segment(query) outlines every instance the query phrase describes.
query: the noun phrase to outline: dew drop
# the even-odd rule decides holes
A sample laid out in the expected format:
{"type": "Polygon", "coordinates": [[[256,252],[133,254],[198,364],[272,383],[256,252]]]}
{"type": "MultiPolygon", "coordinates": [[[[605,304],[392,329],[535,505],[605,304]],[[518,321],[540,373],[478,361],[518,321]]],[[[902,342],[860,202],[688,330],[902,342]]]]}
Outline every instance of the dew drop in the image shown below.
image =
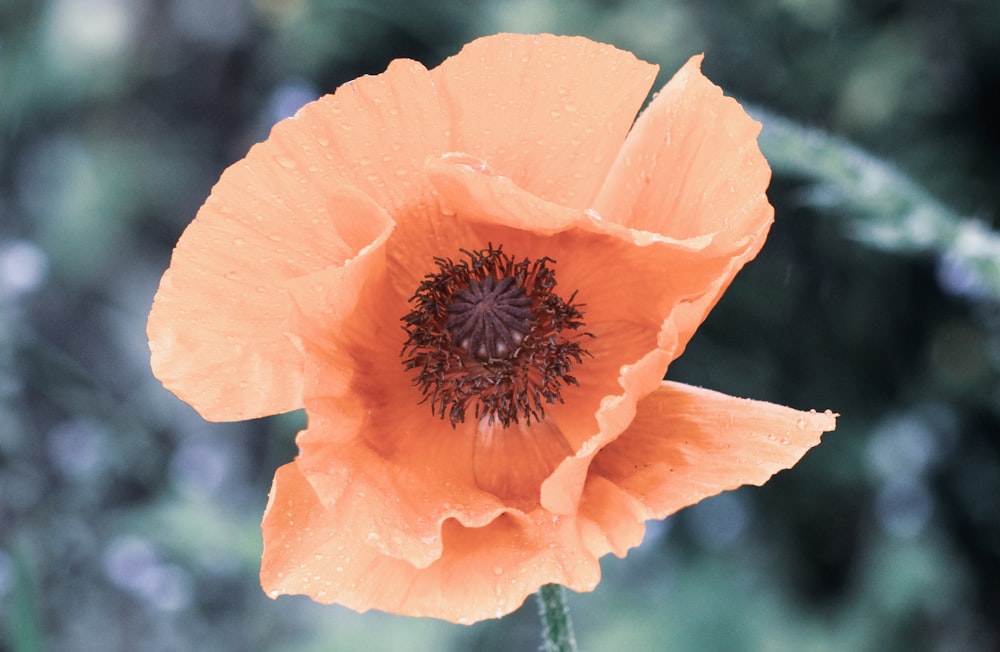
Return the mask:
{"type": "Polygon", "coordinates": [[[499,576],[503,574],[504,570],[501,566],[497,566],[493,568],[493,571],[495,575],[499,576]]]}
{"type": "Polygon", "coordinates": [[[241,276],[236,272],[229,272],[224,275],[226,279],[236,281],[241,280],[241,276]]]}
{"type": "Polygon", "coordinates": [[[797,426],[799,430],[805,430],[809,424],[807,420],[804,418],[799,418],[796,423],[796,427],[797,426]]]}
{"type": "Polygon", "coordinates": [[[288,157],[277,155],[273,158],[278,164],[287,169],[296,169],[296,162],[288,157]]]}
{"type": "Polygon", "coordinates": [[[232,242],[234,246],[242,246],[246,244],[246,240],[244,238],[238,237],[234,238],[232,242]]]}

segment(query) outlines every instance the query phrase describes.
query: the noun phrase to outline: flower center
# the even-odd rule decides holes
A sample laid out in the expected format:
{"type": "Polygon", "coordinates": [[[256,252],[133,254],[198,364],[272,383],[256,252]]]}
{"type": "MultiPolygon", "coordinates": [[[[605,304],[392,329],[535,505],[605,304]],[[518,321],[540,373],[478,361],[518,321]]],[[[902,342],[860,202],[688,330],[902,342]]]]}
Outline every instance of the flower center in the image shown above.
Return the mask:
{"type": "Polygon", "coordinates": [[[544,405],[562,401],[562,385],[579,383],[569,372],[587,353],[579,341],[592,334],[578,331],[584,325],[579,305],[573,303],[575,292],[567,302],[554,292],[556,281],[550,258],[517,261],[491,245],[485,250],[463,252],[469,260],[435,259],[439,272],[427,275],[410,300],[414,308],[401,319],[408,336],[402,354],[405,370],[415,372],[414,383],[431,406],[432,413],[448,418],[454,426],[464,421],[470,408],[476,418],[499,422],[505,427],[513,423],[539,421],[544,417],[544,405]]]}
{"type": "Polygon", "coordinates": [[[456,293],[453,300],[447,307],[448,317],[444,326],[451,332],[453,345],[461,348],[481,361],[511,356],[531,329],[535,316],[530,308],[532,301],[523,287],[517,284],[514,278],[508,277],[498,280],[491,275],[481,280],[470,279],[469,287],[456,293]]]}

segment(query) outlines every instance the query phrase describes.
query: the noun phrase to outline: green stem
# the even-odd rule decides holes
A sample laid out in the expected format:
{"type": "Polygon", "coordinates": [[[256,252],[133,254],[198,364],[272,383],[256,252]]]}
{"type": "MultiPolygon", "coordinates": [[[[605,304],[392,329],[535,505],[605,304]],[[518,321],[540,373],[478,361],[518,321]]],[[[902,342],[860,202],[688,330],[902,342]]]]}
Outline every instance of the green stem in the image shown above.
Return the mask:
{"type": "Polygon", "coordinates": [[[544,635],[543,652],[577,652],[577,646],[573,630],[572,623],[566,599],[566,590],[560,585],[550,584],[541,587],[538,592],[539,610],[544,626],[544,635]]]}
{"type": "Polygon", "coordinates": [[[848,233],[859,241],[884,250],[937,256],[947,291],[974,299],[996,300],[1000,295],[1000,234],[980,220],[963,216],[932,196],[918,183],[887,162],[876,158],[843,139],[815,129],[807,128],[757,107],[748,107],[748,111],[764,125],[758,142],[774,171],[811,181],[800,197],[813,207],[849,216],[848,233]]]}
{"type": "Polygon", "coordinates": [[[12,554],[14,570],[14,583],[12,599],[13,605],[10,615],[10,623],[13,633],[11,639],[12,649],[16,652],[41,652],[44,648],[37,602],[30,570],[26,559],[16,551],[12,554]]]}
{"type": "Polygon", "coordinates": [[[754,106],[752,113],[764,123],[759,142],[763,152],[775,171],[810,179],[816,183],[807,199],[818,207],[847,209],[855,218],[853,229],[864,241],[884,249],[899,251],[946,251],[953,245],[961,230],[962,218],[928,193],[916,182],[890,164],[871,155],[843,139],[815,129],[808,128],[754,106]]]}

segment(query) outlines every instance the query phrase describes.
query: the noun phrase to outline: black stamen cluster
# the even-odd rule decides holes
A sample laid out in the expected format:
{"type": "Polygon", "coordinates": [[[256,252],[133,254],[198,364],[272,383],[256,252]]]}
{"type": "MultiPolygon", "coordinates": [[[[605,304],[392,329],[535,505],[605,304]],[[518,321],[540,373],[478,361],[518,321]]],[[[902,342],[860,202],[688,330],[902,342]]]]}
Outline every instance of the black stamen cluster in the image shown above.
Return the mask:
{"type": "Polygon", "coordinates": [[[434,259],[440,271],[427,275],[410,300],[414,309],[401,319],[408,336],[402,354],[405,370],[415,370],[414,383],[424,396],[421,402],[430,402],[432,413],[448,418],[453,426],[464,421],[470,407],[476,419],[499,421],[505,427],[524,419],[527,424],[544,418],[544,405],[562,401],[561,390],[563,384],[579,384],[569,371],[588,354],[578,341],[591,333],[577,332],[583,325],[581,307],[572,303],[576,292],[566,302],[554,292],[556,281],[550,258],[517,261],[492,245],[480,251],[461,250],[469,260],[434,259]]]}

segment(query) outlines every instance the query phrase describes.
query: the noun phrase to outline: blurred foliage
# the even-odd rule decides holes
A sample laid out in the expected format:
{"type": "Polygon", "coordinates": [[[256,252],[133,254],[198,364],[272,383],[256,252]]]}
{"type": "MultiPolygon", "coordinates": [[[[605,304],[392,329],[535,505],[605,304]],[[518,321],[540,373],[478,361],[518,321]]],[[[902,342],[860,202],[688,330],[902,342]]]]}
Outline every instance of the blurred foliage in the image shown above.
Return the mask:
{"type": "Polygon", "coordinates": [[[936,254],[940,265],[940,280],[952,294],[996,300],[1000,297],[1000,237],[980,221],[963,218],[932,197],[917,184],[887,163],[874,158],[842,140],[816,130],[808,129],[761,109],[751,111],[764,122],[760,145],[776,173],[811,179],[814,183],[801,195],[803,202],[814,207],[855,217],[853,221],[844,223],[854,237],[870,246],[897,252],[936,254]]]}
{"type": "Polygon", "coordinates": [[[763,145],[776,170],[771,195],[779,218],[760,257],[743,271],[669,376],[740,395],[841,412],[840,427],[799,465],[764,487],[725,494],[651,526],[646,542],[625,560],[607,559],[605,580],[593,594],[570,596],[579,639],[586,650],[991,650],[1000,646],[1000,315],[995,227],[1000,136],[1000,4],[989,0],[787,0],[748,2],[506,0],[458,2],[294,0],[0,0],[0,652],[79,650],[535,650],[539,629],[533,604],[502,620],[467,627],[324,607],[294,597],[268,601],[258,587],[259,521],[274,468],[292,458],[300,413],[238,425],[207,424],[150,377],[144,330],[149,304],[174,243],[223,169],[303,103],[403,56],[434,65],[477,35],[503,31],[573,32],[615,44],[661,66],[661,85],[690,54],[706,52],[705,72],[731,94],[762,108],[763,145]]]}

